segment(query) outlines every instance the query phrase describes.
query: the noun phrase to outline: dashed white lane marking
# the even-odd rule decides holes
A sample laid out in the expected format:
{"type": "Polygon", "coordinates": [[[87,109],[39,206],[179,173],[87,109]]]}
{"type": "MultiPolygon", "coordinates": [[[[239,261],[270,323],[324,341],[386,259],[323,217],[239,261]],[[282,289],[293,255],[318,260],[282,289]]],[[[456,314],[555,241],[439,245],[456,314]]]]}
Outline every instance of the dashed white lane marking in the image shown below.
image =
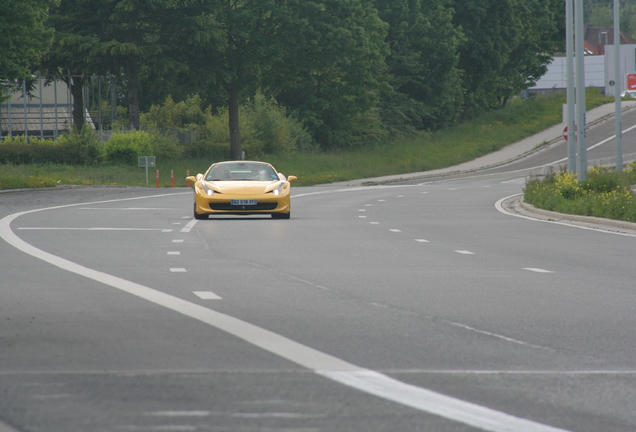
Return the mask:
{"type": "MultiPolygon", "coordinates": [[[[19,216],[44,210],[75,206],[68,205],[32,210],[13,214],[0,219],[0,237],[16,248],[34,257],[65,270],[110,286],[202,322],[226,332],[254,345],[284,358],[332,380],[370,394],[490,432],[568,432],[562,429],[524,419],[468,402],[398,381],[378,372],[365,369],[272,332],[249,323],[142,285],[111,275],[88,268],[41,250],[25,242],[14,234],[10,226],[11,222],[19,216]]],[[[134,198],[158,198],[154,196],[134,198]]],[[[124,201],[120,199],[103,202],[124,201]]]]}
{"type": "Polygon", "coordinates": [[[367,210],[365,209],[360,209],[357,211],[361,212],[365,212],[367,210]]]}
{"type": "Polygon", "coordinates": [[[170,272],[177,273],[183,273],[188,271],[184,268],[170,268],[170,272]]]}
{"type": "Polygon", "coordinates": [[[397,229],[390,229],[391,232],[395,232],[397,233],[402,231],[398,229],[397,229]]]}
{"type": "Polygon", "coordinates": [[[222,299],[221,297],[214,293],[210,291],[194,291],[193,293],[202,299],[207,300],[215,300],[222,299]]]}
{"type": "Polygon", "coordinates": [[[211,411],[198,410],[200,411],[163,411],[147,412],[143,414],[147,416],[172,417],[205,417],[211,415],[211,411]]]}
{"type": "Polygon", "coordinates": [[[425,243],[429,242],[428,240],[424,239],[415,239],[416,242],[421,242],[425,243]]]}
{"type": "Polygon", "coordinates": [[[188,233],[194,226],[197,222],[197,220],[195,219],[193,219],[185,225],[186,226],[179,231],[183,233],[188,233]]]}
{"type": "Polygon", "coordinates": [[[359,218],[367,218],[367,216],[363,215],[359,215],[359,218]]]}
{"type": "Polygon", "coordinates": [[[383,199],[379,199],[376,201],[380,202],[384,202],[387,200],[383,199]]]}
{"type": "Polygon", "coordinates": [[[365,207],[369,207],[373,205],[371,204],[366,204],[365,207]]]}
{"type": "Polygon", "coordinates": [[[397,198],[401,198],[406,196],[405,195],[398,195],[397,198]]]}
{"type": "Polygon", "coordinates": [[[524,268],[524,270],[526,270],[539,273],[554,273],[553,271],[537,268],[524,268]]]}
{"type": "Polygon", "coordinates": [[[377,225],[381,223],[378,222],[370,222],[370,224],[377,225]]]}
{"type": "Polygon", "coordinates": [[[167,255],[180,255],[180,251],[169,251],[168,250],[167,255]]]}
{"type": "Polygon", "coordinates": [[[173,238],[172,243],[182,243],[185,241],[182,239],[174,239],[173,238]]]}
{"type": "Polygon", "coordinates": [[[475,253],[470,251],[464,250],[456,250],[454,251],[460,254],[469,255],[471,255],[475,253]]]}

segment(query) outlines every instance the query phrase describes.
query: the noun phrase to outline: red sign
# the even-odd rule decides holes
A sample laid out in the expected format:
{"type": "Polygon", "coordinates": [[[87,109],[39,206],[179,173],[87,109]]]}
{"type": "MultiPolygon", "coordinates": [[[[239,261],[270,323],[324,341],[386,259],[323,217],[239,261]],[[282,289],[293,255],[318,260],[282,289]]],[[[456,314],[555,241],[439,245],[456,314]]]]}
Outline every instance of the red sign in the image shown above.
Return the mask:
{"type": "Polygon", "coordinates": [[[636,90],[636,74],[627,74],[627,90],[636,90]]]}
{"type": "MultiPolygon", "coordinates": [[[[563,131],[563,138],[566,140],[564,141],[568,141],[568,126],[565,126],[564,130],[563,131]]],[[[574,132],[574,139],[577,140],[576,133],[577,129],[577,125],[575,125],[574,132]]]]}

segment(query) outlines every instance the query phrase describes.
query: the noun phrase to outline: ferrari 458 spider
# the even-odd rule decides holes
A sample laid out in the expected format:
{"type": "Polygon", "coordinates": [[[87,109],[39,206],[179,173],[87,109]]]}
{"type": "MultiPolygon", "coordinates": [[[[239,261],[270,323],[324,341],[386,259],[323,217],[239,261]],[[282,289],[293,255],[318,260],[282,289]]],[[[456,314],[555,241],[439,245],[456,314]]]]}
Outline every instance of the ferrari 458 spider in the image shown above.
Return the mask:
{"type": "Polygon", "coordinates": [[[187,177],[187,181],[194,184],[194,218],[199,219],[207,219],[209,215],[220,214],[246,215],[263,214],[271,214],[272,218],[281,219],[290,219],[290,183],[296,181],[297,177],[291,175],[286,178],[283,174],[279,173],[268,163],[252,161],[229,161],[212,164],[205,174],[187,177]]]}

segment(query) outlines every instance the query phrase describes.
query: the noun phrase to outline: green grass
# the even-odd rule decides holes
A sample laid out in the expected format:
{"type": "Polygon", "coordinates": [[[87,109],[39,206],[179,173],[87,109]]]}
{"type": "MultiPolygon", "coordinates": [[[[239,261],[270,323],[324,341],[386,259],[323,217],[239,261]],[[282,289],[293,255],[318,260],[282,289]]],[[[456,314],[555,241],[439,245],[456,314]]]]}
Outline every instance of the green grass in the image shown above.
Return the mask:
{"type": "MultiPolygon", "coordinates": [[[[432,170],[459,164],[497,150],[561,122],[562,106],[565,102],[564,94],[513,100],[503,109],[487,113],[482,116],[447,130],[433,133],[423,133],[415,137],[395,139],[382,145],[347,151],[279,154],[273,154],[263,158],[287,175],[296,175],[299,179],[295,185],[303,186],[374,177],[432,170]]],[[[146,186],[145,169],[133,165],[129,166],[102,165],[98,166],[36,165],[0,165],[0,189],[9,189],[39,187],[53,187],[57,185],[113,185],[146,186]]],[[[185,159],[168,161],[157,160],[157,168],[160,172],[160,187],[170,187],[170,171],[174,170],[175,186],[185,186],[186,169],[193,175],[206,170],[216,160],[185,159]]],[[[613,101],[613,98],[603,97],[597,89],[588,89],[586,98],[588,109],[613,101]]],[[[155,168],[149,170],[148,187],[155,187],[155,168]]]]}
{"type": "Polygon", "coordinates": [[[605,218],[632,222],[636,222],[636,197],[632,190],[632,185],[636,184],[636,162],[627,165],[621,173],[607,167],[597,166],[588,169],[585,181],[578,181],[576,174],[563,172],[559,173],[551,172],[542,179],[533,179],[528,182],[524,190],[524,200],[531,205],[543,209],[562,213],[605,218]]]}

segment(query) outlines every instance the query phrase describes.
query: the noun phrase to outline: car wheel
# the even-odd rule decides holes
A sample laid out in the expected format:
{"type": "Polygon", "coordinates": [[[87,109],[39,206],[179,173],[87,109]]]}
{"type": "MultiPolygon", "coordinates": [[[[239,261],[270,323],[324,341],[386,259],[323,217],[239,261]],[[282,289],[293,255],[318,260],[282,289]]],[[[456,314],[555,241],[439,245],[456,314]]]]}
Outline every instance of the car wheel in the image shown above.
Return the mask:
{"type": "Polygon", "coordinates": [[[198,220],[203,220],[208,219],[208,214],[198,214],[196,211],[196,202],[194,205],[194,218],[198,220]]]}
{"type": "Polygon", "coordinates": [[[290,212],[288,213],[276,213],[272,214],[272,218],[275,219],[290,219],[290,212]]]}

